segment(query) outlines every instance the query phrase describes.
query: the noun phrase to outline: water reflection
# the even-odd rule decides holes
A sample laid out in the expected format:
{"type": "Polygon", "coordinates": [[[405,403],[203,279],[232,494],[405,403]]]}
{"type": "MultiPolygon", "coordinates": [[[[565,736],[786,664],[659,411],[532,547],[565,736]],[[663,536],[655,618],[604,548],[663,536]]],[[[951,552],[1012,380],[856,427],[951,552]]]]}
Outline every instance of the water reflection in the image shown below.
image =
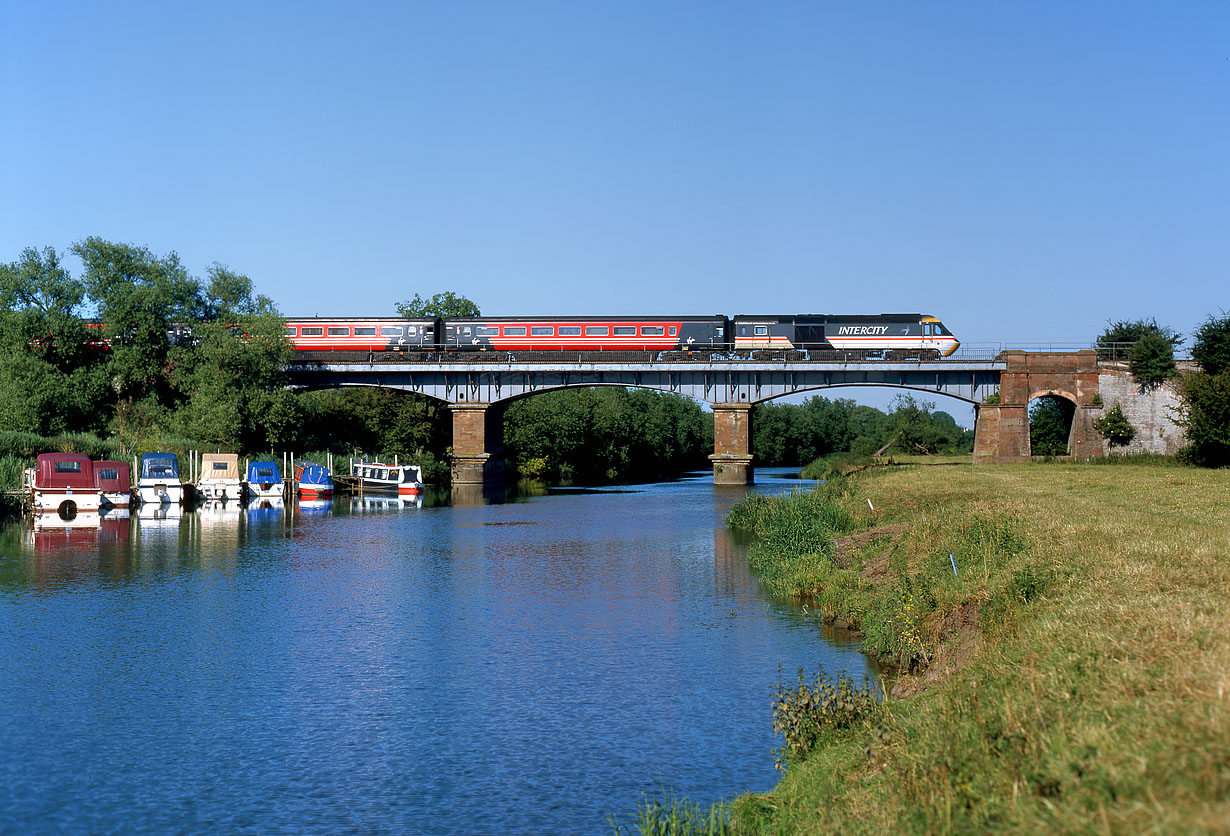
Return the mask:
{"type": "MultiPolygon", "coordinates": [[[[705,474],[676,483],[496,499],[445,508],[450,496],[344,498],[306,503],[210,504],[186,511],[134,509],[132,520],[41,521],[0,528],[0,699],[8,721],[0,785],[31,788],[0,797],[0,820],[32,823],[21,832],[195,832],[207,820],[246,832],[560,833],[605,831],[607,815],[631,813],[640,795],[672,788],[703,803],[773,785],[770,691],[778,666],[864,673],[865,662],[796,606],[767,598],[748,569],[744,542],[726,530],[722,519],[744,490],[717,491],[705,474]],[[321,820],[319,809],[345,810],[346,822],[321,820]]],[[[767,491],[789,489],[761,472],[767,491]]]]}

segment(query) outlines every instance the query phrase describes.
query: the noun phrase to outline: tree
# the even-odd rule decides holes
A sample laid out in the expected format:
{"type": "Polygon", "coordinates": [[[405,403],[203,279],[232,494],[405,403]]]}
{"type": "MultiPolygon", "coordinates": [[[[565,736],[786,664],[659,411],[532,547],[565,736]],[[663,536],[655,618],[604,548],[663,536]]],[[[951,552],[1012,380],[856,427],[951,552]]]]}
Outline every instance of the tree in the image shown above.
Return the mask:
{"type": "Polygon", "coordinates": [[[1177,375],[1177,369],[1173,352],[1173,343],[1158,333],[1144,333],[1128,352],[1129,369],[1142,391],[1155,389],[1168,379],[1177,375]]]}
{"type": "Polygon", "coordinates": [[[1100,359],[1123,359],[1127,358],[1132,346],[1147,335],[1155,335],[1168,342],[1173,352],[1183,341],[1183,337],[1171,329],[1160,326],[1154,317],[1148,320],[1136,320],[1108,321],[1106,330],[1096,339],[1097,355],[1100,359]]]}
{"type": "Polygon", "coordinates": [[[1075,406],[1068,401],[1054,396],[1046,396],[1038,399],[1030,409],[1030,436],[1031,454],[1041,456],[1067,455],[1068,450],[1068,439],[1075,406]]]}
{"type": "Polygon", "coordinates": [[[1130,443],[1136,433],[1135,429],[1126,418],[1119,404],[1115,404],[1103,417],[1093,422],[1093,427],[1112,447],[1125,446],[1130,443]]]}
{"type": "Polygon", "coordinates": [[[1221,319],[1211,315],[1196,331],[1194,344],[1191,357],[1198,362],[1203,372],[1212,375],[1216,375],[1230,368],[1230,316],[1223,310],[1221,319]]]}
{"type": "Polygon", "coordinates": [[[396,307],[400,315],[407,318],[427,316],[454,317],[480,316],[480,310],[477,304],[465,297],[449,292],[441,292],[425,300],[418,293],[409,301],[398,303],[396,307]]]}
{"type": "Polygon", "coordinates": [[[1178,422],[1185,430],[1190,445],[1180,452],[1182,458],[1200,466],[1215,467],[1230,465],[1230,370],[1224,370],[1217,374],[1189,373],[1181,379],[1178,388],[1181,401],[1178,422]]]}
{"type": "Polygon", "coordinates": [[[99,238],[91,237],[73,245],[72,250],[85,265],[84,283],[89,295],[97,304],[111,348],[110,368],[115,391],[122,398],[137,399],[153,393],[164,402],[169,393],[168,334],[175,325],[200,320],[206,312],[199,282],[191,277],[174,252],[162,257],[155,256],[147,248],[108,242],[99,238]]]}

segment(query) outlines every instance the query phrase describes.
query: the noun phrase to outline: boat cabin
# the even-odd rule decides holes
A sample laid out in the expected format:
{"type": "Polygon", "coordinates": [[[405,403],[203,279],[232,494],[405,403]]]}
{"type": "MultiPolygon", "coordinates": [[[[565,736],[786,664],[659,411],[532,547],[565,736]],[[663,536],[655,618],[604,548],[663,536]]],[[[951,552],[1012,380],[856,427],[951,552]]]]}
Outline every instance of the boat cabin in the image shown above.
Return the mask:
{"type": "Polygon", "coordinates": [[[102,501],[106,504],[116,507],[129,507],[132,493],[131,468],[127,462],[107,461],[93,462],[93,471],[96,486],[102,494],[102,501]]]}

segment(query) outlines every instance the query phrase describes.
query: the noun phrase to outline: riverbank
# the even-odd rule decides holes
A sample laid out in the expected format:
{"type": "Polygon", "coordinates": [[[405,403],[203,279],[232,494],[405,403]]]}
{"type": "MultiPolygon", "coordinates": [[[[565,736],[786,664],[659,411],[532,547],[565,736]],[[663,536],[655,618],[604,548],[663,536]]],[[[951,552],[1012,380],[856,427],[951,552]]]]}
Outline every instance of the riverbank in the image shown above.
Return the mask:
{"type": "Polygon", "coordinates": [[[1057,463],[983,468],[961,465],[895,467],[861,474],[822,489],[815,497],[789,497],[731,522],[758,524],[762,541],[752,554],[763,580],[778,591],[800,596],[824,617],[862,629],[869,652],[900,667],[884,704],[848,723],[823,728],[811,751],[794,760],[771,795],[740,797],[730,810],[738,832],[962,833],[971,832],[1230,833],[1230,517],[1230,472],[1135,464],[1109,468],[1057,463]],[[808,520],[806,503],[823,509],[824,538],[808,520]]]}

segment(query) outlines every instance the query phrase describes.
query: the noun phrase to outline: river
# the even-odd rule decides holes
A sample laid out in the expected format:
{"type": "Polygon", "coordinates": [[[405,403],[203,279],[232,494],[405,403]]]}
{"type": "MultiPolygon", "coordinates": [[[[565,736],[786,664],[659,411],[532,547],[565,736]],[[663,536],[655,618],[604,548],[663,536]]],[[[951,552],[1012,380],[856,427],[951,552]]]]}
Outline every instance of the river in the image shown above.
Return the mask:
{"type": "MultiPolygon", "coordinates": [[[[0,529],[0,833],[457,834],[609,833],[608,817],[629,821],[642,797],[674,793],[705,804],[775,785],[770,691],[781,675],[819,666],[860,679],[871,669],[855,643],[790,603],[768,598],[748,571],[744,549],[723,526],[724,514],[745,489],[715,488],[705,473],[673,482],[617,489],[560,491],[493,504],[454,505],[430,496],[421,505],[340,498],[314,507],[201,509],[174,515],[34,530],[19,521],[0,529]]],[[[754,491],[777,492],[801,483],[780,472],[760,471],[754,491]]]]}

